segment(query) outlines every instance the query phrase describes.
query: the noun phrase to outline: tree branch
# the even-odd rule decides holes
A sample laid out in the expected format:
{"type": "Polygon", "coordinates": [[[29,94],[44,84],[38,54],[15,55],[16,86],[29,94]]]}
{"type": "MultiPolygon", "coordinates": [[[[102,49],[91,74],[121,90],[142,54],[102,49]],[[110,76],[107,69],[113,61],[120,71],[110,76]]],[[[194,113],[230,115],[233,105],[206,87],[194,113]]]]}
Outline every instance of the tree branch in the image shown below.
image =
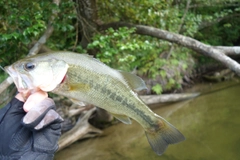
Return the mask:
{"type": "Polygon", "coordinates": [[[47,40],[51,35],[54,29],[52,25],[48,25],[48,26],[46,30],[42,36],[40,38],[30,50],[27,56],[27,57],[35,55],[39,52],[42,47],[46,42],[47,40]]]}
{"type": "Polygon", "coordinates": [[[233,15],[228,15],[226,16],[217,18],[211,21],[204,21],[199,25],[198,30],[202,30],[203,29],[214,25],[226,19],[229,19],[233,17],[240,17],[240,14],[231,14],[233,15]]]}
{"type": "MultiPolygon", "coordinates": [[[[180,33],[182,29],[183,25],[185,21],[185,18],[188,12],[190,3],[191,3],[191,0],[188,0],[186,6],[183,16],[181,19],[181,23],[178,29],[177,33],[180,33]]],[[[169,58],[174,48],[174,46],[172,43],[168,54],[166,59],[170,59],[169,58]]]]}
{"type": "Polygon", "coordinates": [[[141,35],[145,35],[161,39],[166,40],[170,42],[178,44],[193,50],[197,52],[213,58],[214,59],[222,63],[232,70],[235,71],[240,77],[240,65],[235,61],[225,55],[223,50],[216,49],[213,47],[200,42],[192,38],[177,34],[173,33],[163,30],[148,26],[142,25],[138,25],[121,22],[114,22],[116,23],[112,23],[105,25],[100,26],[101,29],[105,29],[111,27],[115,28],[124,27],[135,27],[136,29],[136,33],[141,35]]]}
{"type": "Polygon", "coordinates": [[[223,51],[225,55],[240,55],[240,46],[231,46],[233,47],[225,46],[213,46],[213,48],[220,50],[222,50],[223,51]]]}

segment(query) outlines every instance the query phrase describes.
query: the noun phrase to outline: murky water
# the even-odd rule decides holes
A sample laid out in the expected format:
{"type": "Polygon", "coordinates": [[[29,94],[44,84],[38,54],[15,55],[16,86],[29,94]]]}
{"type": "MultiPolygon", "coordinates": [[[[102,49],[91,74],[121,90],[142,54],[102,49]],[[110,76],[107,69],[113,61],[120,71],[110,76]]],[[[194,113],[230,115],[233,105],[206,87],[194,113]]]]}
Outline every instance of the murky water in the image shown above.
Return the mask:
{"type": "Polygon", "coordinates": [[[235,160],[240,159],[240,83],[236,82],[226,82],[218,84],[202,86],[204,94],[192,100],[185,101],[164,106],[153,111],[165,118],[180,130],[186,136],[186,141],[175,145],[170,145],[166,152],[161,156],[157,156],[151,149],[148,143],[143,130],[140,125],[135,122],[131,125],[126,125],[121,123],[113,126],[106,129],[103,136],[78,142],[56,154],[55,159],[58,160],[134,160],[187,160],[235,160]]]}

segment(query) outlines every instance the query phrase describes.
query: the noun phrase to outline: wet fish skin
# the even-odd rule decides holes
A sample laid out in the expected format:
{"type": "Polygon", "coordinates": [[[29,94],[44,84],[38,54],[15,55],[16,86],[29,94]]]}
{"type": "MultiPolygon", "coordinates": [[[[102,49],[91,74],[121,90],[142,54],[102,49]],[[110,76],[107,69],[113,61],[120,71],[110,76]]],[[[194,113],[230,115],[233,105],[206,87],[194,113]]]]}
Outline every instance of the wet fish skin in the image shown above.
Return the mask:
{"type": "Polygon", "coordinates": [[[53,52],[39,55],[21,60],[15,63],[11,66],[5,68],[11,76],[15,78],[14,82],[18,86],[24,86],[27,90],[29,85],[31,89],[38,88],[46,91],[50,91],[57,94],[65,96],[75,101],[80,102],[90,103],[106,110],[114,115],[118,119],[124,123],[128,124],[132,123],[129,117],[137,121],[144,129],[149,142],[153,150],[159,155],[163,154],[169,144],[177,143],[183,141],[185,138],[176,128],[164,119],[151,111],[137,95],[135,91],[146,89],[146,87],[142,79],[129,73],[115,70],[86,54],[78,54],[71,52],[53,52]],[[41,84],[41,86],[37,85],[40,83],[32,83],[36,81],[40,82],[39,78],[42,73],[49,76],[49,81],[47,76],[43,78],[47,85],[41,84]],[[35,64],[34,69],[28,71],[24,67],[28,63],[35,64]],[[58,75],[56,79],[50,74],[58,75]],[[56,63],[58,67],[54,67],[56,63]],[[56,87],[52,89],[54,85],[56,87]]]}

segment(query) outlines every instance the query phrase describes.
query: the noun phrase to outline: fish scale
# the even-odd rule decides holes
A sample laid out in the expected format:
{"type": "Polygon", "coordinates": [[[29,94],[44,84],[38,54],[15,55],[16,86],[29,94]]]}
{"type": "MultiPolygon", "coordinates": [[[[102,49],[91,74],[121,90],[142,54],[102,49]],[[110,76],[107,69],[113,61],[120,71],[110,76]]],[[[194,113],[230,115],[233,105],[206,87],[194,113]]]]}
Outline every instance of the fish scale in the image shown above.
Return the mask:
{"type": "MultiPolygon", "coordinates": [[[[79,94],[83,94],[87,97],[90,97],[94,104],[111,112],[114,113],[114,111],[110,111],[115,107],[110,107],[111,105],[112,104],[119,107],[119,109],[123,110],[121,114],[128,114],[129,112],[122,108],[127,105],[129,106],[131,105],[126,102],[130,98],[126,98],[122,92],[128,93],[129,94],[127,97],[137,96],[134,92],[130,92],[131,91],[128,87],[124,85],[119,87],[116,86],[116,83],[113,82],[109,84],[107,76],[102,76],[99,75],[101,74],[95,73],[96,75],[87,76],[91,74],[84,74],[81,76],[76,76],[76,72],[80,69],[75,68],[75,65],[72,69],[70,64],[70,66],[67,75],[70,82],[66,81],[65,86],[61,86],[57,88],[52,92],[59,94],[65,93],[63,94],[67,95],[72,97],[70,98],[78,99],[79,98],[79,94]],[[86,92],[79,89],[68,90],[70,84],[68,83],[83,83],[90,86],[91,88],[90,90],[86,92]],[[99,82],[97,81],[96,80],[94,84],[93,81],[92,77],[97,78],[101,77],[101,82],[106,85],[102,85],[96,82],[99,82]],[[105,102],[103,105],[105,106],[100,106],[101,102],[103,101],[102,98],[107,99],[103,97],[108,97],[108,104],[107,106],[105,102]],[[118,101],[115,99],[126,99],[122,102],[123,101],[118,101]],[[127,87],[127,92],[122,90],[127,87]],[[115,103],[119,102],[119,104],[115,103]],[[122,97],[124,96],[125,98],[122,97]]],[[[110,80],[114,81],[114,78],[110,80]]],[[[134,104],[130,106],[134,107],[134,104]]],[[[81,100],[84,101],[84,98],[81,100]]],[[[117,84],[120,85],[122,84],[117,84]]]]}

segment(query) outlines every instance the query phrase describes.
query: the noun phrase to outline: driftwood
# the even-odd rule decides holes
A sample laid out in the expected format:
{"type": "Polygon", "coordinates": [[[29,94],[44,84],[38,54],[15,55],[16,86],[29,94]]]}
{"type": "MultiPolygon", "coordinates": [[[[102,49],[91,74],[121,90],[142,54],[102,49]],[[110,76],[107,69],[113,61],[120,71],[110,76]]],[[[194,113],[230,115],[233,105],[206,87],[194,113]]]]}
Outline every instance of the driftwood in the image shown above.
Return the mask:
{"type": "Polygon", "coordinates": [[[224,69],[226,70],[220,70],[222,71],[214,72],[206,75],[202,75],[204,76],[202,77],[208,81],[215,82],[220,82],[226,80],[232,79],[234,77],[235,73],[228,69],[224,69]]]}
{"type": "Polygon", "coordinates": [[[101,134],[102,132],[101,130],[96,128],[90,124],[89,123],[88,121],[90,117],[96,109],[97,108],[93,108],[88,111],[83,113],[79,118],[78,121],[74,127],[69,131],[63,134],[60,139],[58,143],[59,143],[59,150],[60,150],[70,145],[74,142],[80,139],[92,137],[94,137],[101,134]]]}

